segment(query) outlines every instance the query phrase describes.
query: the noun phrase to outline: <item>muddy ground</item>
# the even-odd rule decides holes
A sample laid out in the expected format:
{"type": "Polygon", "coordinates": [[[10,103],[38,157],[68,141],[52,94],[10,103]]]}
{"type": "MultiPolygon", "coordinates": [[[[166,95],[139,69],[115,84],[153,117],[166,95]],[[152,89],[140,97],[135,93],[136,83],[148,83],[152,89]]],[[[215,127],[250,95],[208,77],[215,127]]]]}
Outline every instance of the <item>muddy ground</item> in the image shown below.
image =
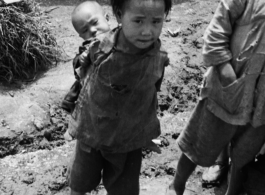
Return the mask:
{"type": "MultiPolygon", "coordinates": [[[[58,107],[62,98],[69,89],[74,80],[72,68],[72,59],[75,55],[82,40],[77,35],[73,29],[70,20],[70,13],[78,2],[73,0],[39,0],[41,8],[47,19],[46,24],[50,26],[59,45],[64,51],[62,61],[57,66],[46,72],[34,82],[28,83],[21,83],[10,86],[0,85],[0,195],[33,195],[66,194],[70,191],[65,179],[67,167],[74,147],[75,141],[68,142],[64,140],[63,135],[67,128],[68,114],[58,107]]],[[[162,85],[162,89],[159,93],[159,106],[158,115],[161,122],[162,134],[159,138],[162,142],[161,146],[162,154],[150,153],[144,149],[143,154],[143,164],[141,172],[141,195],[162,195],[170,181],[172,180],[180,152],[175,140],[183,129],[198,98],[199,88],[205,68],[202,63],[201,55],[202,37],[204,31],[210,20],[217,5],[218,0],[193,0],[173,7],[171,14],[171,20],[165,23],[161,37],[164,46],[169,53],[170,64],[166,69],[165,78],[162,85]],[[172,36],[168,31],[177,32],[172,36]]],[[[203,167],[198,167],[188,182],[185,195],[201,194],[212,195],[219,195],[224,194],[226,186],[225,182],[218,188],[205,189],[201,188],[201,175],[203,171],[203,167]]],[[[114,28],[117,24],[108,5],[104,5],[104,9],[110,16],[110,25],[114,28]]],[[[101,186],[91,194],[105,195],[104,188],[101,186]]]]}

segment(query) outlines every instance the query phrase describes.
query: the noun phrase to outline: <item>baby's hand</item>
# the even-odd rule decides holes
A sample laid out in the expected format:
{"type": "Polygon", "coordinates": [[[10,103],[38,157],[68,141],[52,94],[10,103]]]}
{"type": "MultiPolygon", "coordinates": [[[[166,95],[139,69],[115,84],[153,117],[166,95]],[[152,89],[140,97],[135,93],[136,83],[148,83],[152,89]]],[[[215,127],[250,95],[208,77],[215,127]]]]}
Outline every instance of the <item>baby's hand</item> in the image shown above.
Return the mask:
{"type": "Polygon", "coordinates": [[[227,86],[232,83],[237,79],[236,75],[230,62],[225,62],[225,63],[218,65],[217,68],[219,75],[220,81],[223,87],[227,86]]]}
{"type": "Polygon", "coordinates": [[[264,143],[259,152],[258,155],[264,155],[265,153],[265,143],[264,143]]]}
{"type": "Polygon", "coordinates": [[[87,60],[88,54],[88,53],[89,52],[86,51],[82,52],[79,56],[79,60],[80,64],[83,64],[81,65],[88,63],[88,58],[87,60]]]}
{"type": "Polygon", "coordinates": [[[145,147],[146,148],[150,150],[159,154],[161,154],[161,149],[152,141],[150,141],[150,143],[149,141],[145,147]]]}

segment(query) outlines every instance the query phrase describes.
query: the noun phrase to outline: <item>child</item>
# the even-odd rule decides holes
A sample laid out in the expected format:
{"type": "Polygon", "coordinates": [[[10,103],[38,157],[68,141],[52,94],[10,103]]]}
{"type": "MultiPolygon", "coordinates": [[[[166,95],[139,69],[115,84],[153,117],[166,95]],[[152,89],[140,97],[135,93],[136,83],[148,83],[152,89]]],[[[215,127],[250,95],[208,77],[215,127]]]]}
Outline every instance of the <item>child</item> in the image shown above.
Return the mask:
{"type": "Polygon", "coordinates": [[[91,41],[91,39],[110,30],[109,27],[108,22],[105,16],[104,17],[104,12],[101,6],[95,1],[85,1],[77,6],[72,13],[72,23],[74,28],[79,35],[84,41],[83,45],[79,49],[79,54],[75,58],[73,62],[74,72],[76,79],[75,83],[74,83],[62,102],[61,107],[70,113],[74,110],[75,104],[82,86],[80,82],[80,78],[83,78],[82,74],[85,74],[85,68],[86,60],[87,56],[85,51],[91,41]]]}
{"type": "MultiPolygon", "coordinates": [[[[73,61],[74,72],[76,79],[75,83],[74,83],[62,102],[62,108],[68,112],[72,113],[75,107],[75,104],[78,98],[78,96],[82,87],[85,75],[87,72],[89,67],[88,64],[90,63],[87,56],[89,45],[94,38],[109,31],[110,30],[108,24],[108,18],[104,16],[104,12],[101,6],[95,1],[86,1],[77,6],[74,10],[72,14],[72,23],[76,31],[78,32],[79,36],[85,40],[83,43],[82,47],[79,48],[79,53],[73,61]]],[[[75,137],[76,130],[69,128],[64,135],[64,138],[69,141],[73,140],[75,137]]],[[[160,149],[157,145],[150,141],[145,147],[147,149],[154,152],[161,153],[160,149]]]]}
{"type": "Polygon", "coordinates": [[[71,190],[71,195],[80,195],[91,191],[97,187],[102,179],[104,185],[109,195],[139,195],[139,179],[142,157],[141,148],[145,146],[160,134],[160,125],[156,114],[157,102],[157,90],[159,90],[163,78],[164,68],[169,62],[166,52],[161,48],[161,44],[159,38],[162,29],[164,18],[171,8],[172,4],[171,0],[112,0],[111,5],[118,22],[121,25],[109,32],[103,37],[99,37],[92,41],[88,48],[89,64],[90,68],[85,77],[84,82],[69,124],[69,128],[75,129],[77,138],[76,149],[70,170],[69,183],[71,190]]]}
{"type": "Polygon", "coordinates": [[[210,67],[205,76],[204,84],[201,91],[201,98],[192,115],[187,126],[181,134],[178,140],[179,145],[183,153],[180,158],[177,167],[174,179],[167,192],[167,195],[172,194],[182,195],[184,193],[186,181],[194,170],[196,165],[205,166],[212,166],[221,150],[231,142],[230,152],[231,162],[231,176],[226,195],[234,195],[238,194],[242,177],[241,173],[241,169],[255,157],[265,140],[265,79],[264,75],[265,57],[265,38],[264,34],[265,26],[265,1],[251,0],[221,0],[219,5],[213,18],[205,33],[204,40],[203,55],[205,65],[210,67]]]}

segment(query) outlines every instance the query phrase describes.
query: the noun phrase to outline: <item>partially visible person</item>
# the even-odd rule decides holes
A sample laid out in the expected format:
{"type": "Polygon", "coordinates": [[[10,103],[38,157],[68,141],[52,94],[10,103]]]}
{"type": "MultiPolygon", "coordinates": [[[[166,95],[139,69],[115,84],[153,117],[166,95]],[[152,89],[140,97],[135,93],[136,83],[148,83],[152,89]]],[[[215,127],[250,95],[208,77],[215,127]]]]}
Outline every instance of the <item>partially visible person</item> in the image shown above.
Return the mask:
{"type": "MultiPolygon", "coordinates": [[[[265,139],[265,42],[264,30],[265,32],[265,1],[253,0],[221,0],[215,13],[213,18],[204,35],[204,41],[203,52],[204,64],[209,67],[205,75],[203,86],[201,90],[201,98],[196,107],[186,127],[179,137],[178,142],[182,153],[178,163],[174,179],[167,191],[167,195],[175,194],[180,195],[184,194],[186,182],[197,165],[208,167],[214,164],[218,156],[225,147],[230,144],[230,156],[231,160],[230,177],[227,190],[226,195],[238,195],[243,183],[246,188],[248,195],[256,195],[265,194],[264,188],[258,188],[261,186],[255,184],[260,183],[264,185],[265,181],[260,177],[256,177],[256,181],[250,180],[250,177],[244,180],[244,169],[250,167],[249,163],[254,159],[264,143],[265,139]]],[[[255,167],[264,168],[265,164],[250,164],[255,167]]]]}
{"type": "Polygon", "coordinates": [[[68,179],[71,190],[71,195],[82,195],[95,189],[102,180],[108,195],[139,195],[139,180],[142,158],[142,149],[160,135],[160,125],[157,115],[157,92],[160,88],[165,68],[169,63],[167,52],[161,47],[160,36],[165,18],[172,6],[171,0],[110,0],[113,11],[120,25],[102,36],[96,37],[90,44],[87,50],[88,71],[85,72],[84,81],[69,123],[69,129],[74,131],[77,139],[75,152],[73,156],[72,166],[70,166],[68,179]]]}

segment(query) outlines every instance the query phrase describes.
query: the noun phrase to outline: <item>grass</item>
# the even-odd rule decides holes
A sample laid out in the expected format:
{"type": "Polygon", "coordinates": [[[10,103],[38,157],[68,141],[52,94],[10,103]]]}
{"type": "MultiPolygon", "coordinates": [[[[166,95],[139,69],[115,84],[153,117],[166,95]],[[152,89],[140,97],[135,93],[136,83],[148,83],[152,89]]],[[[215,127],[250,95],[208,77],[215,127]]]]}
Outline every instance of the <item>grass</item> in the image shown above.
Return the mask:
{"type": "Polygon", "coordinates": [[[0,81],[6,81],[10,83],[16,80],[22,81],[34,79],[37,74],[41,71],[45,70],[57,63],[59,56],[59,51],[56,40],[53,36],[45,19],[45,15],[40,11],[39,6],[34,0],[25,0],[21,2],[9,5],[4,5],[0,6],[0,77],[0,81]]]}

